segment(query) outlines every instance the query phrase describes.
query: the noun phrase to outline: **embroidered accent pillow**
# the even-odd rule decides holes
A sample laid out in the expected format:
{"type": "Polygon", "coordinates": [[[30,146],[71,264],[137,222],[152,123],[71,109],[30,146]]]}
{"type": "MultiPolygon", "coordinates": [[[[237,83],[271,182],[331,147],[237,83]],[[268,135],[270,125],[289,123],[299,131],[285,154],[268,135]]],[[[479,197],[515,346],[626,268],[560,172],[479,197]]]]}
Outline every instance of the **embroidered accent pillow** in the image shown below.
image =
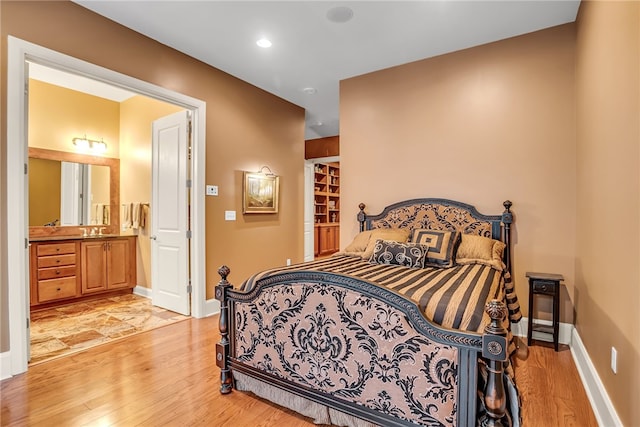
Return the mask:
{"type": "Polygon", "coordinates": [[[380,229],[375,229],[371,230],[370,239],[364,252],[361,256],[365,260],[369,260],[374,250],[375,245],[378,239],[392,241],[401,242],[403,243],[408,241],[409,236],[410,232],[406,229],[390,228],[382,228],[380,229]]]}
{"type": "Polygon", "coordinates": [[[460,241],[460,233],[457,231],[450,231],[423,229],[413,229],[411,242],[425,245],[428,247],[428,251],[425,263],[425,267],[432,267],[447,268],[453,266],[455,259],[455,254],[460,241]]]}
{"type": "Polygon", "coordinates": [[[415,268],[424,268],[425,259],[427,254],[428,248],[424,245],[413,243],[403,243],[392,241],[377,239],[375,244],[374,251],[369,260],[371,263],[378,264],[397,265],[415,268]]]}

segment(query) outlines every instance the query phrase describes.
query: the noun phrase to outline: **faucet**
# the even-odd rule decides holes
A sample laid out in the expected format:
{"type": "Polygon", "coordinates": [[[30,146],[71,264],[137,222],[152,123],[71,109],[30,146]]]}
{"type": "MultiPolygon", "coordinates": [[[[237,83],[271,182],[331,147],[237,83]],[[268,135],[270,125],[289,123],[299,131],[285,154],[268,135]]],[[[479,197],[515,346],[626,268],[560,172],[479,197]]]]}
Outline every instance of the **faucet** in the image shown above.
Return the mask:
{"type": "Polygon", "coordinates": [[[90,232],[90,236],[95,236],[97,231],[97,228],[96,227],[92,227],[90,232]]]}
{"type": "Polygon", "coordinates": [[[83,234],[82,235],[83,237],[87,237],[88,236],[87,232],[87,228],[85,227],[79,229],[81,230],[83,234]]]}

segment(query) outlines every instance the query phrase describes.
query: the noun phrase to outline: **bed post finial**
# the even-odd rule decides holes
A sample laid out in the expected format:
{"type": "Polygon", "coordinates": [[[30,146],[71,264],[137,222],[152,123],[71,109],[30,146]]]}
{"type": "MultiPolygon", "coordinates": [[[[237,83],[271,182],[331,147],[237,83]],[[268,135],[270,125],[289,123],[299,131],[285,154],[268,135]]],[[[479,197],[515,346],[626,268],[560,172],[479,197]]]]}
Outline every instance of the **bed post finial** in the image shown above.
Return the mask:
{"type": "Polygon", "coordinates": [[[498,300],[490,300],[485,307],[485,311],[492,320],[486,327],[482,339],[482,356],[487,360],[487,379],[484,392],[484,400],[486,412],[480,420],[480,427],[499,427],[508,426],[508,417],[504,423],[506,412],[506,397],[503,380],[504,364],[507,360],[508,349],[507,332],[501,323],[507,314],[507,309],[504,303],[498,300]]]}
{"type": "Polygon", "coordinates": [[[512,202],[509,200],[502,202],[505,209],[502,215],[501,221],[504,227],[504,236],[503,241],[506,245],[506,249],[504,257],[504,261],[508,272],[512,274],[511,263],[511,239],[510,235],[511,231],[511,224],[513,221],[513,215],[511,211],[512,202]]]}
{"type": "Polygon", "coordinates": [[[365,207],[366,207],[364,203],[360,203],[358,206],[360,210],[358,214],[357,215],[357,219],[359,223],[359,229],[361,233],[362,231],[363,233],[365,224],[366,218],[366,214],[364,211],[365,207]]]}
{"type": "Polygon", "coordinates": [[[233,287],[227,280],[230,270],[225,264],[218,269],[218,274],[222,277],[215,289],[215,298],[220,301],[221,305],[219,321],[219,329],[221,337],[220,342],[216,344],[216,364],[221,370],[220,376],[221,380],[220,390],[221,394],[229,394],[232,390],[232,379],[230,370],[228,365],[229,347],[229,326],[228,322],[229,310],[229,304],[227,300],[227,290],[233,287]]]}

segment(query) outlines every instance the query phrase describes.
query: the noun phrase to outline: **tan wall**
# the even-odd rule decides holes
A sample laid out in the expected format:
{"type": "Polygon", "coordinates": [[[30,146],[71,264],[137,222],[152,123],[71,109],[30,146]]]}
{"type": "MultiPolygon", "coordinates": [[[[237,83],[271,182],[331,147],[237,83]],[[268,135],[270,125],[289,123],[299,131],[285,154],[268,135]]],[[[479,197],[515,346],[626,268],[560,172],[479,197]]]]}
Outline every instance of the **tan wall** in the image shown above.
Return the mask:
{"type": "Polygon", "coordinates": [[[67,152],[79,152],[71,141],[75,137],[86,137],[93,140],[104,140],[107,144],[107,149],[102,155],[106,157],[119,158],[119,103],[102,98],[83,93],[31,79],[29,85],[29,146],[67,152]]]}
{"type": "Polygon", "coordinates": [[[576,272],[576,328],[624,426],[637,425],[640,415],[638,400],[640,391],[640,214],[640,2],[593,2],[581,3],[577,24],[576,72],[577,112],[577,236],[575,268],[576,272]],[[610,368],[611,346],[618,350],[618,373],[614,375],[610,368]]]}
{"type": "Polygon", "coordinates": [[[502,213],[502,201],[512,200],[515,223],[513,236],[514,272],[518,296],[526,314],[528,292],[525,271],[537,271],[563,274],[567,285],[562,294],[562,321],[573,321],[572,299],[574,283],[575,205],[574,56],[574,24],[569,24],[551,29],[389,69],[343,81],[340,90],[341,128],[341,204],[342,208],[341,235],[342,247],[347,246],[357,231],[356,215],[358,203],[365,202],[368,213],[377,213],[385,206],[394,202],[415,197],[440,197],[463,201],[474,205],[485,214],[502,213]]]}
{"type": "MultiPolygon", "coordinates": [[[[142,80],[207,102],[206,133],[206,182],[220,186],[220,196],[206,198],[206,282],[208,299],[213,297],[213,287],[219,280],[216,270],[223,263],[231,266],[230,280],[237,284],[259,268],[284,264],[288,257],[295,263],[303,260],[303,169],[304,147],[304,110],[231,76],[114,23],[70,2],[18,2],[4,1],[0,3],[1,69],[1,111],[6,111],[7,36],[11,35],[142,80]],[[280,213],[276,215],[258,215],[242,217],[241,209],[242,170],[256,171],[265,163],[280,177],[280,213]],[[224,221],[224,210],[237,210],[238,221],[224,221]]],[[[2,326],[0,333],[0,352],[8,350],[8,325],[6,311],[6,243],[3,239],[1,266],[2,326]]],[[[0,152],[5,159],[7,139],[3,131],[0,152]]],[[[6,209],[6,187],[2,186],[1,208],[6,209]]],[[[1,129],[6,129],[6,112],[0,115],[1,129]]],[[[1,177],[5,174],[7,164],[3,160],[1,177]]],[[[6,231],[6,221],[2,220],[2,236],[6,231]]]]}
{"type": "MultiPolygon", "coordinates": [[[[122,102],[120,108],[120,120],[121,156],[120,160],[121,182],[120,191],[121,203],[147,203],[151,202],[152,176],[152,121],[184,109],[183,108],[143,96],[135,96],[122,102]]],[[[148,215],[146,227],[135,231],[131,229],[122,230],[123,234],[137,234],[137,286],[151,288],[150,223],[152,216],[148,215]]]]}

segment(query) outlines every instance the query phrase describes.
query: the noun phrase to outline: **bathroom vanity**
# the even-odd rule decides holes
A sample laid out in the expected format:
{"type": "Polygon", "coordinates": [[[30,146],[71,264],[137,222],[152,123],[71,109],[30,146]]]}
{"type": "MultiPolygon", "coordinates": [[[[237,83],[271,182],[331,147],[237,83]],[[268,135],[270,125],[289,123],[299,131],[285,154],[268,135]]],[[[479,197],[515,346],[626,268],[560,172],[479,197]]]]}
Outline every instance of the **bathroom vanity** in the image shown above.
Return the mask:
{"type": "Polygon", "coordinates": [[[82,237],[56,236],[30,237],[30,304],[32,309],[42,308],[96,296],[105,296],[130,293],[136,284],[136,236],[103,235],[82,237]]]}

